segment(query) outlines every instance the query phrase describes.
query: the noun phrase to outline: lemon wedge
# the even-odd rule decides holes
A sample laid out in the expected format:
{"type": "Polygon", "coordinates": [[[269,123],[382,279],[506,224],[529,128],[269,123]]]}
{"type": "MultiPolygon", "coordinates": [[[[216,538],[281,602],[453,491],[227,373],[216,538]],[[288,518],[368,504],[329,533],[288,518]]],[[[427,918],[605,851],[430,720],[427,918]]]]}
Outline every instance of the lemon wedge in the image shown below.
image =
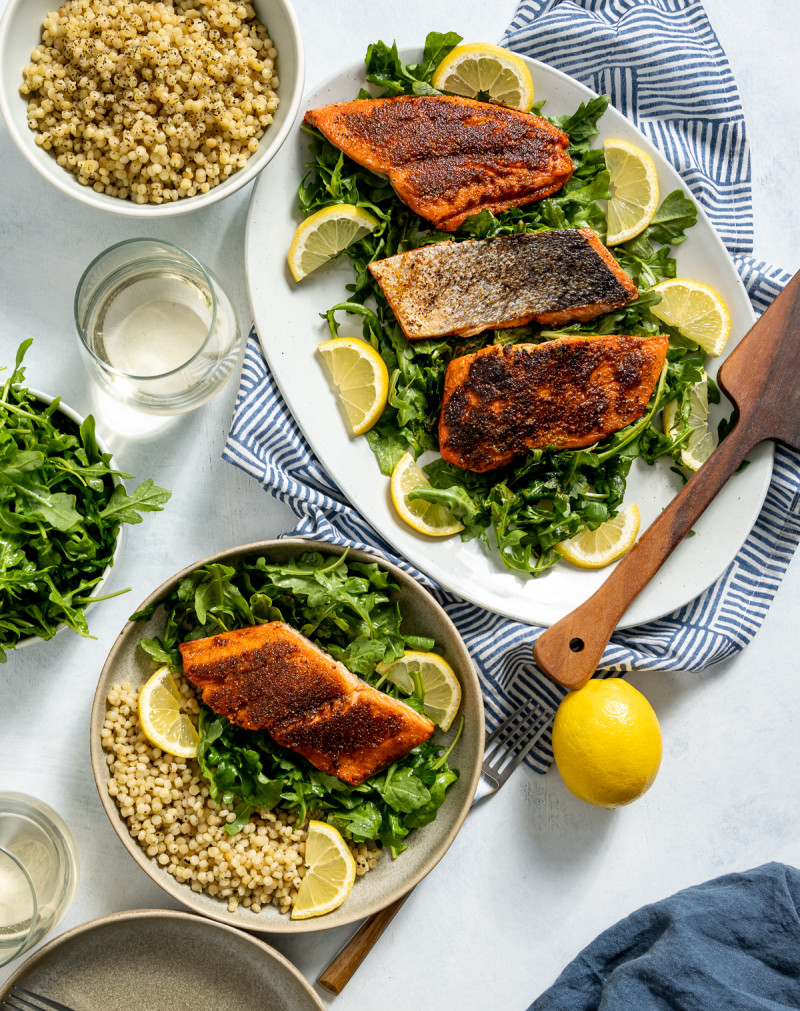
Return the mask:
{"type": "Polygon", "coordinates": [[[140,726],[147,739],[166,753],[181,758],[196,758],[199,739],[196,728],[188,715],[182,711],[183,700],[177,685],[168,667],[164,665],[154,673],[140,691],[138,702],[140,726]]]}
{"type": "Polygon", "coordinates": [[[641,233],[650,223],[657,209],[659,200],[659,188],[656,168],[652,159],[646,152],[624,140],[612,139],[604,142],[604,156],[610,176],[610,189],[612,196],[608,203],[607,213],[608,225],[607,245],[621,244],[641,233]]]}
{"type": "Polygon", "coordinates": [[[620,512],[613,518],[600,525],[596,530],[586,530],[556,545],[556,550],[568,561],[577,566],[584,568],[601,568],[617,560],[631,548],[637,537],[640,525],[640,514],[638,506],[634,503],[620,512]]]}
{"type": "Polygon", "coordinates": [[[719,356],[724,349],[731,333],[731,318],[726,305],[719,293],[705,283],[683,278],[662,280],[651,289],[661,294],[662,301],[650,309],[652,315],[679,330],[683,336],[695,342],[711,356],[719,356]]]}
{"type": "Polygon", "coordinates": [[[291,241],[287,256],[289,269],[295,281],[299,281],[354,242],[371,233],[380,223],[370,212],[351,204],[339,204],[325,207],[306,218],[297,228],[291,241]]]}
{"type": "Polygon", "coordinates": [[[413,490],[431,486],[426,478],[417,466],[411,453],[407,451],[394,467],[391,477],[390,491],[393,504],[401,519],[418,532],[432,536],[447,536],[460,532],[464,528],[447,509],[440,505],[419,500],[409,501],[407,495],[413,490]]]}
{"type": "Polygon", "coordinates": [[[461,697],[461,686],[451,666],[440,655],[418,651],[405,651],[404,656],[392,662],[379,664],[376,669],[377,673],[409,694],[413,693],[414,687],[411,672],[419,673],[424,691],[423,709],[428,717],[444,731],[448,730],[459,708],[461,697]]]}
{"type": "MultiPolygon", "coordinates": [[[[716,441],[713,435],[708,429],[708,387],[705,379],[693,385],[689,392],[689,412],[687,423],[691,433],[680,454],[681,463],[689,470],[697,471],[716,448],[716,441]]],[[[673,400],[666,405],[663,413],[664,431],[667,436],[675,436],[675,423],[678,411],[678,400],[673,400]]]]}
{"type": "Polygon", "coordinates": [[[350,894],[356,875],[356,864],[350,849],[338,830],[325,822],[310,820],[305,852],[306,873],[301,882],[291,913],[292,919],[304,919],[329,913],[338,907],[350,894]]]}
{"type": "Polygon", "coordinates": [[[533,105],[534,91],[531,76],[523,60],[517,55],[501,47],[486,43],[473,43],[456,47],[441,62],[436,69],[431,80],[432,86],[438,90],[474,99],[496,103],[519,111],[528,112],[533,105]]]}
{"type": "Polygon", "coordinates": [[[380,355],[366,342],[357,338],[336,337],[318,346],[338,393],[354,435],[361,435],[368,431],[379,419],[386,405],[389,387],[389,379],[387,367],[380,355]]]}

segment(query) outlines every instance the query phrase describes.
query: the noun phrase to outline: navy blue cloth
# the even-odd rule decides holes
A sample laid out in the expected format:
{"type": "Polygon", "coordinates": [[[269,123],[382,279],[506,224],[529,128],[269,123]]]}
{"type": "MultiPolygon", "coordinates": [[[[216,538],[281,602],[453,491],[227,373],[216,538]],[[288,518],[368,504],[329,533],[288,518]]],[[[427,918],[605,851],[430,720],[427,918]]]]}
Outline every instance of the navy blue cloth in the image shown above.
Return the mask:
{"type": "Polygon", "coordinates": [[[800,1008],[800,870],[783,864],[770,863],[749,871],[729,874],[679,892],[659,902],[644,906],[602,933],[565,968],[555,983],[532,1004],[527,1011],[756,1011],[800,1008]]]}

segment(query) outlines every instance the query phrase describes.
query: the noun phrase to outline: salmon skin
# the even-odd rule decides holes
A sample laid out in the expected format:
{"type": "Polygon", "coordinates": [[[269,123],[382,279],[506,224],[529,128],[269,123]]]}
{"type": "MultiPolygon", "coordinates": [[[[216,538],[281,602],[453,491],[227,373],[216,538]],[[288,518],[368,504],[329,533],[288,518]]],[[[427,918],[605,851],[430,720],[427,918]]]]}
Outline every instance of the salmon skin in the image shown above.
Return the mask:
{"type": "Polygon", "coordinates": [[[575,167],[568,152],[569,136],[540,117],[465,98],[444,96],[400,96],[332,104],[308,111],[303,118],[352,159],[375,173],[387,175],[399,198],[438,229],[452,232],[469,216],[488,208],[495,213],[546,197],[561,188],[571,176],[575,167]]]}
{"type": "Polygon", "coordinates": [[[637,288],[592,230],[565,229],[457,242],[449,241],[428,245],[370,263],[369,268],[385,295],[402,330],[410,340],[456,335],[470,336],[491,328],[506,328],[532,322],[559,327],[573,321],[586,322],[607,311],[619,308],[638,298],[637,288]]]}
{"type": "Polygon", "coordinates": [[[462,469],[483,472],[502,466],[531,449],[573,449],[588,446],[643,416],[665,362],[669,337],[604,336],[600,337],[567,337],[540,344],[495,345],[453,360],[447,367],[439,428],[441,457],[462,469]]]}
{"type": "Polygon", "coordinates": [[[390,763],[399,759],[431,736],[435,724],[405,704],[371,687],[290,626],[280,622],[270,622],[180,644],[185,676],[202,690],[203,703],[235,724],[249,730],[265,730],[276,742],[301,754],[315,767],[356,786],[390,763]]]}

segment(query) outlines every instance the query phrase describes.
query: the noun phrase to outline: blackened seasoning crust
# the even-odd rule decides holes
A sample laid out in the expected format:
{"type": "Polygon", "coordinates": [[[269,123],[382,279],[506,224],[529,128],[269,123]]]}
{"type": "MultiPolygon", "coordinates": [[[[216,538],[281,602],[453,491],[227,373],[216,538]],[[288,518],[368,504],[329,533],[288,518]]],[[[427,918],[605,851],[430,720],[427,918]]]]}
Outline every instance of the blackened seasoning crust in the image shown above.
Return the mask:
{"type": "Polygon", "coordinates": [[[540,199],[560,189],[572,175],[574,165],[568,152],[569,136],[543,118],[491,104],[453,96],[401,96],[377,99],[363,99],[330,105],[307,111],[303,121],[315,127],[352,159],[376,173],[386,174],[400,199],[439,229],[452,232],[465,218],[486,208],[496,212],[540,199]]]}
{"type": "Polygon", "coordinates": [[[447,369],[439,428],[440,451],[444,459],[463,469],[482,472],[504,465],[533,448],[573,449],[587,446],[624,427],[643,415],[664,366],[669,337],[608,336],[564,338],[537,345],[492,346],[451,361],[447,369]]]}
{"type": "Polygon", "coordinates": [[[269,622],[179,644],[186,678],[202,690],[203,701],[215,712],[246,729],[267,731],[277,742],[303,755],[313,766],[356,786],[381,768],[397,760],[431,736],[435,724],[403,703],[371,687],[295,630],[282,622],[269,622]]]}
{"type": "Polygon", "coordinates": [[[368,267],[383,291],[403,331],[409,339],[476,334],[490,328],[518,326],[532,321],[555,326],[575,321],[586,322],[605,312],[622,307],[639,296],[636,287],[592,230],[564,230],[432,244],[371,263],[368,267]]]}

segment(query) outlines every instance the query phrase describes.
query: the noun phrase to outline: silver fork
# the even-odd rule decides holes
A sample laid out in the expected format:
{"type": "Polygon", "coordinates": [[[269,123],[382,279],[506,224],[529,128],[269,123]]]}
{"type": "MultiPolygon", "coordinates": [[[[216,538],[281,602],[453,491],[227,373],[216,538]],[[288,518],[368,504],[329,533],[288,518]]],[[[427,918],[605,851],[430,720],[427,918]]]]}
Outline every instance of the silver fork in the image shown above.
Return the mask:
{"type": "MultiPolygon", "coordinates": [[[[553,721],[556,712],[545,708],[531,699],[511,715],[486,740],[480,779],[472,804],[472,808],[499,790],[529,753],[553,721]]],[[[316,982],[335,994],[340,993],[385,929],[411,893],[412,889],[396,901],[368,918],[322,971],[316,982]]]]}
{"type": "Polygon", "coordinates": [[[20,987],[13,987],[0,1005],[0,1009],[7,1009],[15,1011],[72,1011],[74,1010],[59,1002],[39,995],[20,987]]]}

